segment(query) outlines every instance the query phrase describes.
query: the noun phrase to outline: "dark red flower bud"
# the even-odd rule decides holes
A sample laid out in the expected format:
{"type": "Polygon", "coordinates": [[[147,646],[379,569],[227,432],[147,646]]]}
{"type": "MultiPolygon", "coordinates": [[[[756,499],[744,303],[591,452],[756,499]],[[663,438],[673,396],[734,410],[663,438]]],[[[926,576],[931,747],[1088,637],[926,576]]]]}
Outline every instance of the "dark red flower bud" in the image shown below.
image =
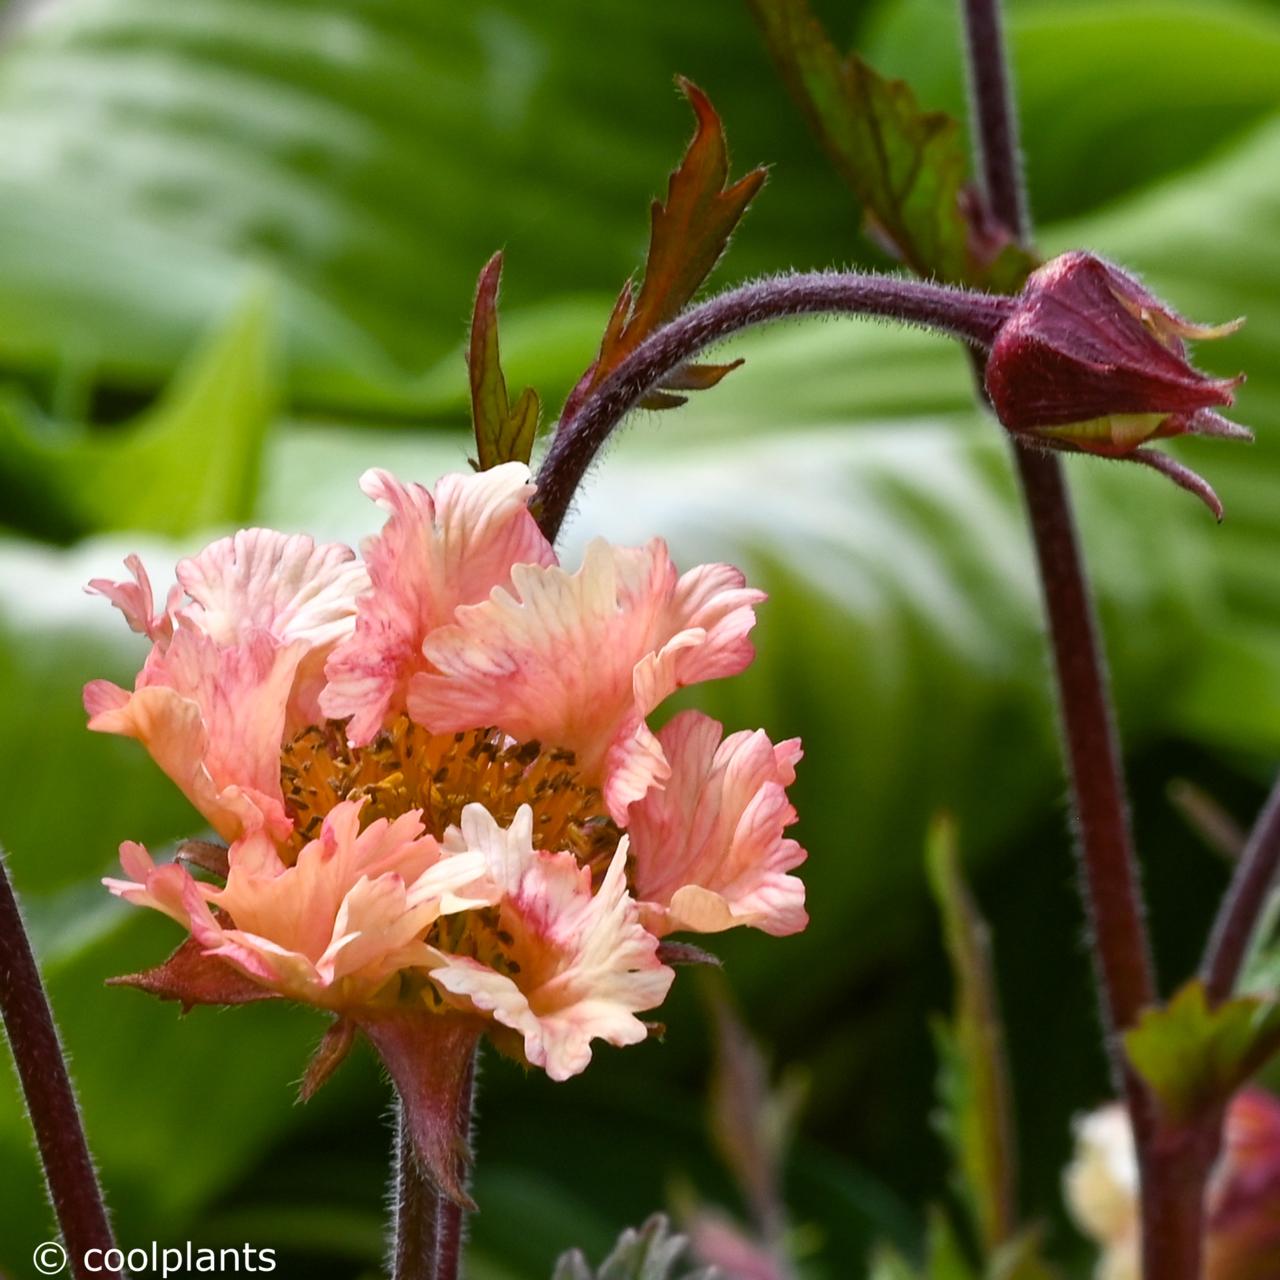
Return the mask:
{"type": "Polygon", "coordinates": [[[1222,508],[1208,483],[1166,455],[1140,447],[1155,439],[1189,433],[1252,440],[1251,432],[1219,415],[1212,406],[1230,405],[1242,377],[1215,380],[1197,371],[1188,360],[1184,340],[1216,338],[1235,331],[1242,319],[1215,327],[1196,325],[1179,316],[1120,268],[1086,252],[1071,252],[1049,262],[1029,276],[1017,306],[996,337],[986,366],[985,387],[1005,428],[1044,447],[1125,459],[1153,466],[1205,500],[1220,520],[1222,508]]]}

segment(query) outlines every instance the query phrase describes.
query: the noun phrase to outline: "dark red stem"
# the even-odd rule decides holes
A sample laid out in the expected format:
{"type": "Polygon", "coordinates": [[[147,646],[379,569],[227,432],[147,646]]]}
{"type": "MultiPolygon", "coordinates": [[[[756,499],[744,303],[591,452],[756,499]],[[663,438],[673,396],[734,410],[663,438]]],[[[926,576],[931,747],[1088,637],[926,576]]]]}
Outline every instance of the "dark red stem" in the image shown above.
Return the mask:
{"type": "Polygon", "coordinates": [[[1031,231],[1018,136],[1018,122],[1005,47],[1001,0],[966,0],[964,11],[970,95],[974,130],[974,141],[982,173],[982,183],[989,210],[1018,241],[1030,243],[1031,231]]]}
{"type": "MultiPolygon", "coordinates": [[[[1091,930],[1093,956],[1110,1062],[1126,1099],[1138,1149],[1141,1175],[1143,1273],[1146,1280],[1201,1280],[1205,1182],[1221,1139],[1221,1116],[1209,1117],[1196,1127],[1173,1130],[1163,1123],[1152,1096],[1127,1063],[1119,1036],[1157,996],[1105,664],[1061,465],[1056,457],[1015,445],[1015,455],[1036,549],[1054,657],[1064,744],[1078,828],[1082,891],[1091,930]]],[[[1025,199],[999,0],[963,0],[969,70],[984,188],[990,212],[1026,244],[1031,240],[1031,222],[1025,199]]]]}
{"type": "Polygon", "coordinates": [[[0,1007],[40,1153],[50,1197],[62,1235],[71,1274],[79,1280],[105,1276],[118,1278],[120,1273],[106,1268],[90,1271],[84,1261],[87,1251],[112,1249],[114,1242],[100,1186],[88,1149],[80,1114],[47,997],[3,860],[0,855],[0,1007]]]}
{"type": "Polygon", "coordinates": [[[1016,445],[1015,454],[1037,556],[1054,659],[1066,761],[1072,789],[1082,870],[1082,889],[1089,918],[1105,1022],[1109,1037],[1134,1024],[1140,1011],[1154,1000],[1154,985],[1136,865],[1132,845],[1118,747],[1109,698],[1109,684],[1063,475],[1057,458],[1016,445]]]}
{"type": "MultiPolygon", "coordinates": [[[[401,1106],[398,1102],[395,1156],[395,1234],[393,1268],[393,1280],[458,1280],[465,1235],[465,1210],[463,1205],[438,1188],[418,1159],[401,1106]]],[[[457,1110],[457,1178],[459,1187],[466,1183],[473,1114],[476,1055],[472,1053],[457,1110]]]]}
{"type": "Polygon", "coordinates": [[[644,341],[572,414],[561,421],[537,476],[536,514],[544,535],[555,540],[581,480],[612,431],[646,394],[701,351],[743,329],[772,320],[809,314],[843,314],[879,317],[940,332],[982,348],[988,347],[1012,307],[1009,298],[881,275],[830,272],[771,277],[729,290],[685,312],[644,341]]]}
{"type": "Polygon", "coordinates": [[[1228,998],[1234,990],[1254,932],[1280,868],[1280,781],[1278,777],[1250,835],[1214,924],[1201,972],[1210,1000],[1216,1003],[1228,998]]]}

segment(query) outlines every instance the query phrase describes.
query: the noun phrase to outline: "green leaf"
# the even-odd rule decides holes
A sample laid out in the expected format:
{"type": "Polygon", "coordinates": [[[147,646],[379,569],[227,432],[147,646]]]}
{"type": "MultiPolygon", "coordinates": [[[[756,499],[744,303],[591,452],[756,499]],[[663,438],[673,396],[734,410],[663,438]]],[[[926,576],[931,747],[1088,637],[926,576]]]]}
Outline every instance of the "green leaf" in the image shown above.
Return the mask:
{"type": "Polygon", "coordinates": [[[988,929],[963,881],[954,827],[948,818],[937,819],[930,832],[926,858],[932,892],[940,912],[956,990],[952,1021],[937,1020],[934,1031],[940,1057],[938,1090],[942,1108],[939,1125],[950,1146],[957,1180],[987,1258],[1012,1237],[1016,1226],[1016,1144],[1003,1031],[996,991],[988,929]]]}
{"type": "Polygon", "coordinates": [[[261,287],[245,298],[235,313],[188,358],[155,407],[116,429],[93,431],[50,423],[14,393],[0,401],[0,496],[6,499],[10,518],[62,538],[115,529],[137,529],[169,536],[249,518],[256,499],[262,449],[275,407],[270,294],[261,287]]]}
{"type": "Polygon", "coordinates": [[[1163,1007],[1145,1010],[1136,1026],[1124,1034],[1124,1044],[1131,1063],[1157,1095],[1166,1114],[1177,1123],[1191,1121],[1206,1109],[1223,1103],[1280,1050],[1280,1001],[1250,996],[1234,997],[1210,1009],[1203,984],[1197,979],[1186,985],[1163,1007]]]}
{"type": "Polygon", "coordinates": [[[686,1264],[687,1241],[683,1237],[673,1233],[666,1218],[661,1214],[652,1216],[640,1229],[626,1229],[610,1254],[594,1271],[581,1251],[574,1250],[562,1256],[556,1267],[553,1280],[713,1280],[713,1273],[705,1269],[691,1270],[686,1264]]]}
{"type": "Polygon", "coordinates": [[[509,400],[506,380],[501,367],[498,334],[497,297],[502,265],[502,253],[495,253],[483,270],[479,279],[473,313],[468,362],[474,432],[477,451],[477,469],[485,470],[508,461],[529,463],[540,414],[540,401],[534,389],[526,388],[512,405],[509,400]]]}
{"type": "Polygon", "coordinates": [[[863,205],[868,234],[918,275],[1012,292],[1035,265],[1034,259],[1004,238],[991,239],[986,214],[974,214],[979,198],[965,183],[968,164],[965,140],[958,121],[942,112],[923,110],[908,83],[883,77],[856,53],[841,56],[806,0],[749,0],[778,68],[836,168],[863,205]]]}

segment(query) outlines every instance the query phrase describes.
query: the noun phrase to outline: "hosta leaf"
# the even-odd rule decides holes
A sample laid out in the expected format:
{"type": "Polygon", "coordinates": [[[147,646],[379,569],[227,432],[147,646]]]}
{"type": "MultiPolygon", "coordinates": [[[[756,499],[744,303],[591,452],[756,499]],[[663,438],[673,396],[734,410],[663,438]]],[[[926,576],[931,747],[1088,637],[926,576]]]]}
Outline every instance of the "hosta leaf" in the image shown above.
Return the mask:
{"type": "Polygon", "coordinates": [[[1241,995],[1210,1008],[1203,984],[1197,980],[1186,985],[1165,1006],[1144,1011],[1137,1024],[1123,1038],[1129,1059],[1156,1094],[1169,1117],[1178,1122],[1189,1121],[1206,1108],[1223,1103],[1280,1050],[1280,1003],[1276,999],[1241,995]]]}
{"type": "Polygon", "coordinates": [[[938,819],[931,830],[927,850],[927,867],[932,890],[942,917],[945,939],[955,985],[954,1012],[950,1021],[938,1020],[934,1030],[940,1053],[939,1092],[942,1109],[939,1124],[951,1148],[959,1188],[971,1212],[978,1239],[988,1257],[1012,1237],[1015,1227],[1016,1142],[1003,1033],[987,927],[965,884],[959,862],[954,828],[948,819],[938,819]]]}
{"type": "Polygon", "coordinates": [[[529,462],[540,414],[540,402],[536,392],[527,387],[511,404],[501,364],[498,335],[497,297],[502,265],[502,254],[497,252],[490,260],[479,277],[473,313],[468,359],[473,425],[477,452],[476,469],[485,470],[508,461],[529,462]]]}
{"type": "Polygon", "coordinates": [[[188,358],[156,405],[118,428],[98,431],[48,421],[14,392],[0,402],[0,491],[9,521],[53,537],[66,538],[99,531],[130,528],[170,535],[249,518],[255,502],[262,449],[276,403],[269,294],[260,289],[248,296],[225,324],[188,358]]]}
{"type": "Polygon", "coordinates": [[[557,1264],[553,1280],[715,1280],[715,1273],[706,1269],[693,1269],[687,1263],[687,1242],[684,1237],[673,1233],[664,1215],[654,1215],[641,1228],[625,1230],[611,1254],[594,1270],[583,1254],[576,1250],[564,1255],[557,1264]]]}
{"type": "MultiPolygon", "coordinates": [[[[689,80],[677,81],[696,114],[696,131],[678,168],[671,174],[665,203],[655,199],[652,206],[650,241],[640,290],[634,296],[631,284],[625,285],[611,314],[597,358],[566,403],[564,417],[569,417],[586,394],[606,378],[644,339],[678,314],[699,289],[724,252],[733,233],[766,178],[766,171],[759,167],[730,185],[728,150],[722,123],[708,97],[689,80]]],[[[699,390],[714,385],[741,362],[731,364],[691,366],[678,371],[662,385],[669,391],[699,390]]],[[[669,408],[684,402],[682,397],[659,392],[646,401],[645,408],[669,408]]]]}
{"type": "Polygon", "coordinates": [[[908,84],[882,76],[856,53],[841,55],[806,0],[749,0],[779,70],[835,166],[863,205],[868,234],[918,275],[1003,290],[1015,289],[1035,262],[992,227],[975,191],[966,186],[967,157],[965,140],[958,121],[942,112],[924,110],[908,84]]]}

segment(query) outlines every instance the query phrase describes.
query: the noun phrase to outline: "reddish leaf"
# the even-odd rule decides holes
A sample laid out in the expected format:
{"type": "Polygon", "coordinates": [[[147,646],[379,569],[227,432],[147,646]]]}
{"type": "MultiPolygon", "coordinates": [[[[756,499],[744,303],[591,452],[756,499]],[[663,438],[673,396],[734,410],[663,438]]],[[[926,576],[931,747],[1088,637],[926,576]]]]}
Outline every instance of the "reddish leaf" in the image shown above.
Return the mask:
{"type": "Polygon", "coordinates": [[[456,1014],[437,1014],[426,1012],[397,1012],[359,1018],[359,1026],[377,1050],[397,1090],[419,1159],[438,1188],[467,1209],[475,1207],[464,1188],[471,1157],[468,1142],[470,1116],[461,1114],[468,1103],[474,1055],[483,1026],[479,1021],[456,1014]]]}
{"type": "Polygon", "coordinates": [[[339,1017],[328,1029],[309,1062],[299,1089],[299,1101],[306,1102],[325,1084],[348,1055],[354,1042],[356,1027],[349,1019],[339,1017]]]}
{"type": "Polygon", "coordinates": [[[507,384],[501,367],[498,334],[497,298],[503,258],[501,252],[493,255],[479,276],[473,315],[468,356],[474,433],[477,447],[477,460],[472,464],[482,471],[508,461],[529,462],[540,414],[540,401],[535,391],[527,387],[512,405],[509,400],[507,384]]]}
{"type": "Polygon", "coordinates": [[[181,1001],[185,1013],[195,1005],[235,1005],[276,998],[276,993],[247,977],[221,958],[209,956],[194,938],[188,938],[162,965],[142,972],[108,979],[107,984],[134,987],[163,999],[181,1001]]]}
{"type": "MultiPolygon", "coordinates": [[[[758,167],[728,186],[729,158],[722,122],[708,98],[698,87],[682,77],[676,81],[696,113],[696,131],[679,166],[670,177],[666,202],[653,201],[650,240],[641,288],[635,295],[631,281],[624,285],[606,327],[598,357],[569,397],[562,418],[570,418],[588,393],[602,382],[647,338],[684,308],[717,264],[746,209],[766,179],[766,170],[758,167]]],[[[720,366],[686,366],[664,385],[671,390],[698,390],[715,384],[742,361],[720,366]]],[[[648,397],[646,408],[668,408],[684,402],[682,397],[658,394],[648,397]]]]}

